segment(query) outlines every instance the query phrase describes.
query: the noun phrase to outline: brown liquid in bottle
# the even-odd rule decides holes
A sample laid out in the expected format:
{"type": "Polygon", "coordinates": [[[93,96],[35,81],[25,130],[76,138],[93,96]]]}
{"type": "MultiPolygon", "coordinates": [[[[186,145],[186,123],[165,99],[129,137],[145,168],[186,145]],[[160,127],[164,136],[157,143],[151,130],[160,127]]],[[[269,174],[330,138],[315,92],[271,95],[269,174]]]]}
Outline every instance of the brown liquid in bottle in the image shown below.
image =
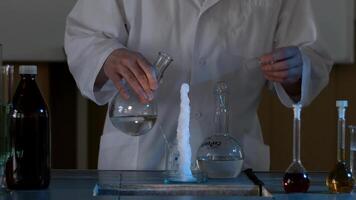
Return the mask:
{"type": "Polygon", "coordinates": [[[40,189],[48,187],[50,179],[50,153],[49,116],[47,107],[44,101],[35,81],[35,75],[25,74],[21,74],[21,81],[15,93],[13,100],[13,107],[10,113],[10,139],[11,147],[10,156],[7,161],[5,170],[7,187],[10,189],[40,189]]]}

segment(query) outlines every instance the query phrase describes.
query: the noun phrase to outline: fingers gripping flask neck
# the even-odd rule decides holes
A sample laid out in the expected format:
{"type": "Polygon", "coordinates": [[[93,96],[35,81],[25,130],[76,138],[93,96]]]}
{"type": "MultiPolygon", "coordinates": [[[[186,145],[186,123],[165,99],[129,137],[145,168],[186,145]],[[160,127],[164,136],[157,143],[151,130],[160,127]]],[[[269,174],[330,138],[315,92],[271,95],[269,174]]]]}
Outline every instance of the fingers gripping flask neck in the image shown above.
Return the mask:
{"type": "MultiPolygon", "coordinates": [[[[132,94],[128,100],[122,98],[118,92],[110,104],[109,111],[109,117],[114,127],[123,133],[133,136],[138,136],[143,135],[147,133],[154,127],[158,114],[157,103],[155,99],[147,103],[141,103],[139,99],[136,95],[132,94]]],[[[168,54],[163,52],[159,52],[159,55],[154,64],[152,68],[154,72],[159,83],[161,83],[163,79],[163,76],[166,70],[170,65],[173,60],[168,54]]],[[[131,90],[128,90],[128,93],[131,93],[131,90]]]]}

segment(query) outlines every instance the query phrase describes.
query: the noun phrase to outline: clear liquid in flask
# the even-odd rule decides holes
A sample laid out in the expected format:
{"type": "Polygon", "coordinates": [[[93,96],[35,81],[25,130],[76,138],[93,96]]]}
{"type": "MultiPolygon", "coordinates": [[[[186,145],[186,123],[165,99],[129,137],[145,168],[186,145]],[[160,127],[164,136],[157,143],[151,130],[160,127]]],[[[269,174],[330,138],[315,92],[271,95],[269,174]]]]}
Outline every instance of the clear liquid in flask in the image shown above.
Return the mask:
{"type": "Polygon", "coordinates": [[[144,135],[154,127],[157,117],[157,115],[143,115],[141,116],[127,116],[113,117],[112,116],[111,121],[115,127],[127,134],[130,135],[135,136],[144,135]]]}
{"type": "Polygon", "coordinates": [[[243,164],[243,160],[241,159],[230,159],[228,160],[197,160],[197,163],[200,169],[208,174],[210,178],[229,178],[236,177],[240,172],[242,168],[243,164]]]}

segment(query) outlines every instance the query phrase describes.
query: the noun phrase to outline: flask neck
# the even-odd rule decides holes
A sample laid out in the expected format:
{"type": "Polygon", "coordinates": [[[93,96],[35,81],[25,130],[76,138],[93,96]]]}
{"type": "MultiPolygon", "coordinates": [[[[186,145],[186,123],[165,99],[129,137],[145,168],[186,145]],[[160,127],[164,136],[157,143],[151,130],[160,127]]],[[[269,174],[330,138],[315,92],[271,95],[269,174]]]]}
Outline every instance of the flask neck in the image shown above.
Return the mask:
{"type": "Polygon", "coordinates": [[[228,95],[227,86],[225,82],[219,82],[216,87],[215,94],[215,133],[223,135],[228,135],[229,131],[228,126],[229,128],[229,112],[228,95]]]}
{"type": "Polygon", "coordinates": [[[294,105],[293,106],[294,115],[293,130],[293,162],[296,162],[301,163],[300,150],[300,135],[301,129],[300,131],[301,125],[301,110],[302,108],[300,104],[296,104],[294,105]]]}
{"type": "Polygon", "coordinates": [[[159,83],[162,80],[164,73],[169,66],[173,60],[168,54],[163,52],[159,52],[159,55],[157,59],[154,64],[155,74],[156,72],[156,77],[159,83]]]}
{"type": "Polygon", "coordinates": [[[338,162],[346,161],[344,160],[346,159],[345,152],[345,119],[346,109],[348,106],[348,101],[344,100],[337,100],[336,102],[336,106],[338,111],[338,115],[337,134],[337,158],[338,162]]]}
{"type": "Polygon", "coordinates": [[[345,149],[345,116],[338,118],[337,136],[338,139],[336,140],[338,141],[337,146],[337,158],[338,162],[341,162],[346,160],[345,149]]]}

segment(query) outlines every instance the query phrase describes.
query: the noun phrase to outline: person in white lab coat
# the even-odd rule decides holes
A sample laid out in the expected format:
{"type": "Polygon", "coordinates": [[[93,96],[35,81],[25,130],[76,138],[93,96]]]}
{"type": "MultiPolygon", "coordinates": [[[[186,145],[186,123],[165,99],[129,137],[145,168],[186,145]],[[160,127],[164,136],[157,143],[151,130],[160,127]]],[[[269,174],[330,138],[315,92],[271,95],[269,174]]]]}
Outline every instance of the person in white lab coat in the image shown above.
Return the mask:
{"type": "Polygon", "coordinates": [[[118,90],[122,96],[129,99],[119,80],[125,79],[143,101],[151,101],[153,91],[157,89],[157,82],[151,72],[150,66],[159,51],[165,51],[173,57],[174,61],[165,74],[163,84],[159,86],[159,93],[154,97],[158,102],[159,114],[156,125],[148,134],[138,137],[129,136],[114,128],[107,116],[102,137],[101,136],[98,169],[132,170],[146,170],[165,169],[164,142],[159,126],[171,141],[175,138],[179,108],[179,88],[183,82],[189,81],[191,86],[190,96],[191,100],[191,142],[193,156],[204,138],[214,133],[214,108],[213,87],[218,80],[225,80],[230,87],[230,133],[239,140],[243,147],[245,155],[244,165],[255,170],[269,170],[269,147],[264,144],[257,114],[257,110],[261,97],[261,89],[267,85],[277,94],[283,104],[289,107],[297,100],[307,106],[320,92],[327,83],[332,64],[331,60],[319,45],[319,39],[309,0],[79,0],[67,18],[65,38],[65,48],[70,69],[82,94],[100,105],[108,104],[118,90]],[[245,64],[253,58],[257,58],[262,62],[257,65],[245,64]]]}

